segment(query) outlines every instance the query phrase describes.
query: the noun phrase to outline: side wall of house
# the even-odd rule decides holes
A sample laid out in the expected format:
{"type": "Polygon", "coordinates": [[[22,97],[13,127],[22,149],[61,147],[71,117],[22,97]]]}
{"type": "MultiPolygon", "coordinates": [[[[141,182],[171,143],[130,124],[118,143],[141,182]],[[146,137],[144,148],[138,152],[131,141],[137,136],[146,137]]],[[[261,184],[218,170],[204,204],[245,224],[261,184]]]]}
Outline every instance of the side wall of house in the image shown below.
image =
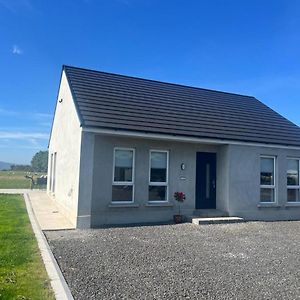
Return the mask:
{"type": "MultiPolygon", "coordinates": [[[[196,155],[197,152],[213,152],[217,153],[217,176],[222,177],[229,172],[225,170],[226,166],[226,146],[203,145],[199,144],[170,142],[164,141],[156,141],[148,139],[140,139],[120,137],[114,137],[95,135],[93,175],[91,202],[91,225],[95,227],[107,224],[120,224],[146,222],[158,222],[171,220],[174,214],[178,213],[177,203],[174,203],[173,197],[174,191],[182,191],[186,193],[186,200],[182,207],[182,212],[187,215],[192,215],[195,208],[196,155]],[[134,204],[124,205],[111,204],[112,194],[113,155],[114,147],[126,147],[135,149],[135,184],[134,188],[135,194],[134,204]],[[169,203],[165,204],[149,204],[148,199],[149,169],[149,151],[154,149],[157,150],[169,150],[169,203]],[[181,170],[182,162],[186,166],[185,170],[181,170]]],[[[228,195],[227,178],[225,178],[219,183],[217,180],[217,207],[226,207],[228,200],[228,195]]],[[[88,208],[87,196],[84,205],[88,208]]]]}
{"type": "Polygon", "coordinates": [[[63,71],[61,80],[52,130],[49,146],[48,177],[48,184],[47,191],[60,207],[62,211],[71,221],[75,226],[77,218],[79,175],[79,170],[81,143],[81,129],[79,120],[65,73],[63,71]],[[55,178],[55,188],[54,192],[50,190],[51,180],[53,184],[53,178],[55,178]],[[54,170],[54,155],[56,155],[56,161],[55,172],[54,170]],[[53,162],[51,167],[51,155],[53,155],[53,162]]]}
{"type": "Polygon", "coordinates": [[[264,147],[254,147],[230,145],[228,148],[229,178],[229,209],[230,215],[234,215],[241,216],[247,219],[254,220],[287,220],[300,219],[300,208],[299,204],[293,203],[287,203],[287,180],[286,176],[287,168],[287,158],[300,158],[300,151],[296,150],[264,147]],[[275,169],[276,203],[260,204],[260,157],[265,155],[276,157],[275,169]]]}

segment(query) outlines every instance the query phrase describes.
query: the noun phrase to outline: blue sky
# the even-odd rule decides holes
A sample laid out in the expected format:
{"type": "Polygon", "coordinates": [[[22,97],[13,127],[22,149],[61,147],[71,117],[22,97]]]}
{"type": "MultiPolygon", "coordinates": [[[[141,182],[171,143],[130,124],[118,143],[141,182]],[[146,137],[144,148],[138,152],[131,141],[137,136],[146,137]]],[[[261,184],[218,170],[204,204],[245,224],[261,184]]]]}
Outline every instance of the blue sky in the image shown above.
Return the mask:
{"type": "Polygon", "coordinates": [[[222,0],[191,1],[131,0],[82,0],[62,1],[0,0],[0,149],[0,161],[19,163],[29,163],[33,154],[39,150],[46,149],[52,120],[62,64],[66,64],[141,77],[239,93],[253,95],[300,126],[300,1],[287,0],[283,1],[259,0],[244,1],[222,0]]]}

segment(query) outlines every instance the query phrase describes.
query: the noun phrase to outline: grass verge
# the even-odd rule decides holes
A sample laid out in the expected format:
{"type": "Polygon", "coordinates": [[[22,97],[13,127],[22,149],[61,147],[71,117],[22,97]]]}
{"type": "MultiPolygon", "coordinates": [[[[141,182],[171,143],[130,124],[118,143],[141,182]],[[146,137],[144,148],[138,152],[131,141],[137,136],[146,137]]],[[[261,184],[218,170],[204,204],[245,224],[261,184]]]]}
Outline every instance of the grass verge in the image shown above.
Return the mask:
{"type": "Polygon", "coordinates": [[[0,299],[20,299],[24,300],[31,299],[55,299],[39,250],[27,213],[24,198],[20,195],[8,195],[0,194],[0,299]]]}

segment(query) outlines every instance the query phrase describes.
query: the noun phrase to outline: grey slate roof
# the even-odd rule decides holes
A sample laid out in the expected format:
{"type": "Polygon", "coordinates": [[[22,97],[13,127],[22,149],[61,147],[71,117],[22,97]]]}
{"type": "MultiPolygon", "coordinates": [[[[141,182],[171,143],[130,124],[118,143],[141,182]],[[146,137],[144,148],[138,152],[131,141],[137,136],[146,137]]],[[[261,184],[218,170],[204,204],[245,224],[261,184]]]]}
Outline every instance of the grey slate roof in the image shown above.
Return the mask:
{"type": "Polygon", "coordinates": [[[300,128],[277,113],[253,97],[168,83],[161,82],[85,69],[68,66],[64,66],[82,126],[87,127],[96,127],[106,129],[112,129],[184,136],[202,138],[208,138],[249,142],[267,143],[294,146],[300,146],[300,128]]]}

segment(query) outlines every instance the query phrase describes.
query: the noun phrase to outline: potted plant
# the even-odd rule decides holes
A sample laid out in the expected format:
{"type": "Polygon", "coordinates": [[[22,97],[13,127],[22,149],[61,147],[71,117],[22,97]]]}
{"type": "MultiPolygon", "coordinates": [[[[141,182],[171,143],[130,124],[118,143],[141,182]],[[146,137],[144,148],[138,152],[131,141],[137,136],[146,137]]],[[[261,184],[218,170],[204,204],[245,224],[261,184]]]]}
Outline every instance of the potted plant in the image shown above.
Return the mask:
{"type": "Polygon", "coordinates": [[[178,214],[173,216],[174,220],[175,223],[177,224],[182,223],[183,219],[183,215],[182,217],[180,210],[181,203],[183,203],[186,198],[185,193],[181,192],[175,192],[174,194],[174,198],[178,203],[179,212],[178,214]]]}

